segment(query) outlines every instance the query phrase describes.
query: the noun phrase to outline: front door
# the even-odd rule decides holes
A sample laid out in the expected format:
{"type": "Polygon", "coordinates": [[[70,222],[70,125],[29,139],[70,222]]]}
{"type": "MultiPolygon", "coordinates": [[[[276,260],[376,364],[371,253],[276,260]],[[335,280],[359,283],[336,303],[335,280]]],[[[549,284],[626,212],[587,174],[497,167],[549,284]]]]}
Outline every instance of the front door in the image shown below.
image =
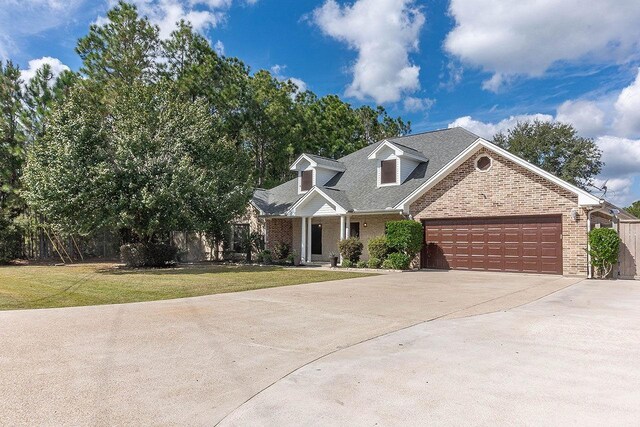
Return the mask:
{"type": "Polygon", "coordinates": [[[312,255],[322,255],[322,228],[321,224],[312,224],[311,229],[311,251],[312,255]]]}

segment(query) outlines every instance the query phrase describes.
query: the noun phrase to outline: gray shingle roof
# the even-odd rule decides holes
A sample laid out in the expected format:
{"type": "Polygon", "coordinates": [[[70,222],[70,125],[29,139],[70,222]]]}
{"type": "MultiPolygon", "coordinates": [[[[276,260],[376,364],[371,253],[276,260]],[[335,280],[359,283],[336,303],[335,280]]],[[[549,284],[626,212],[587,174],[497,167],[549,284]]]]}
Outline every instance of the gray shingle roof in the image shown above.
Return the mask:
{"type": "MultiPolygon", "coordinates": [[[[457,127],[401,137],[388,139],[388,141],[417,152],[429,160],[420,164],[404,182],[397,186],[377,187],[377,173],[375,161],[367,158],[382,142],[375,143],[335,161],[318,156],[313,156],[315,162],[317,158],[344,165],[346,171],[337,173],[326,185],[320,188],[344,208],[350,211],[384,210],[393,207],[439,171],[448,163],[478,139],[478,136],[462,128],[457,127]]],[[[266,215],[283,215],[302,195],[297,194],[297,178],[269,190],[256,190],[252,200],[266,215]]]]}
{"type": "Polygon", "coordinates": [[[333,168],[338,168],[342,170],[346,169],[345,165],[342,162],[324,157],[316,155],[305,153],[305,155],[309,157],[315,161],[319,166],[327,166],[333,168]]]}

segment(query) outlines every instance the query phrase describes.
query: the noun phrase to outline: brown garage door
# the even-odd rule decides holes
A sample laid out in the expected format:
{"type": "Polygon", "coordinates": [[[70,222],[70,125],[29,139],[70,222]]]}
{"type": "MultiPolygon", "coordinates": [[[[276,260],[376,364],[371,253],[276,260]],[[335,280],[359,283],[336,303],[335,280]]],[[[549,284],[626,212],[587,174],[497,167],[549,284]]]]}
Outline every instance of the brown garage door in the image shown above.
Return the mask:
{"type": "Polygon", "coordinates": [[[422,268],[500,271],[562,274],[562,229],[560,216],[532,216],[530,217],[505,217],[450,219],[424,220],[425,246],[422,255],[422,268]]]}

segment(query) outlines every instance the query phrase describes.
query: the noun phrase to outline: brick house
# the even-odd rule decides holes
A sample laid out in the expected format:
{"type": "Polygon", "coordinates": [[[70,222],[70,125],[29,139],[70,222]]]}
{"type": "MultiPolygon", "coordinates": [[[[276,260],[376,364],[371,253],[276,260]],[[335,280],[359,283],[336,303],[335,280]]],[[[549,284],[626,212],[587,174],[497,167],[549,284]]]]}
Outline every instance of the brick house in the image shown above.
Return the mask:
{"type": "Polygon", "coordinates": [[[587,275],[587,231],[598,224],[611,224],[619,216],[627,215],[605,201],[550,174],[462,128],[452,128],[380,141],[337,160],[303,153],[290,167],[298,177],[270,190],[256,189],[251,202],[261,221],[267,247],[283,241],[293,247],[298,263],[327,262],[331,254],[338,252],[338,241],[350,236],[358,236],[364,243],[363,259],[368,259],[367,242],[371,237],[384,234],[386,221],[411,218],[424,224],[425,243],[418,265],[423,268],[461,269],[579,275],[587,275]]]}

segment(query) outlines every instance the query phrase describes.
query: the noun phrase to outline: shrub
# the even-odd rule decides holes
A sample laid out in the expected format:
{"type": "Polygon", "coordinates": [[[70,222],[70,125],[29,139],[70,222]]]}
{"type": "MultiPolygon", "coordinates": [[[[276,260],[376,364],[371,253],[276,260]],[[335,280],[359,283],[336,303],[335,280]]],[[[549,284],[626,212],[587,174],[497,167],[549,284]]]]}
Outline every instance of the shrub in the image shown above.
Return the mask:
{"type": "Polygon", "coordinates": [[[263,250],[258,254],[257,259],[258,262],[261,263],[268,265],[272,263],[273,260],[272,255],[270,250],[263,250]]]}
{"type": "Polygon", "coordinates": [[[7,263],[21,256],[21,235],[20,231],[14,222],[10,219],[0,215],[0,264],[7,263]]]}
{"type": "Polygon", "coordinates": [[[293,252],[290,252],[287,256],[285,260],[287,264],[291,265],[295,265],[295,256],[293,252]]]}
{"type": "Polygon", "coordinates": [[[368,244],[369,256],[377,259],[381,260],[385,259],[389,252],[389,248],[386,236],[382,235],[370,239],[368,244]]]}
{"type": "Polygon", "coordinates": [[[354,262],[351,261],[351,260],[344,258],[341,265],[344,268],[351,268],[354,266],[354,262]]]}
{"type": "Polygon", "coordinates": [[[361,260],[357,262],[356,265],[357,268],[367,268],[367,264],[368,265],[366,261],[361,260]]]}
{"type": "Polygon", "coordinates": [[[273,258],[277,260],[286,260],[289,255],[291,251],[291,249],[290,245],[284,242],[280,241],[274,244],[272,254],[273,254],[273,258]]]}
{"type": "Polygon", "coordinates": [[[369,258],[368,263],[368,267],[373,269],[377,269],[381,267],[382,263],[382,260],[378,258],[369,258]]]}
{"type": "Polygon", "coordinates": [[[403,253],[396,252],[388,255],[387,259],[383,260],[382,267],[386,269],[404,270],[408,269],[412,258],[408,255],[403,253]]]}
{"type": "Polygon", "coordinates": [[[619,247],[621,240],[616,231],[610,228],[596,228],[590,231],[588,238],[590,247],[589,252],[592,266],[594,267],[596,274],[600,277],[605,277],[609,275],[614,266],[618,261],[619,251],[619,247]]]}
{"type": "Polygon", "coordinates": [[[358,262],[362,253],[363,245],[361,241],[356,237],[350,237],[339,242],[339,249],[344,261],[345,260],[349,260],[353,264],[358,262]]]}
{"type": "Polygon", "coordinates": [[[125,244],[120,247],[120,253],[121,261],[130,267],[164,267],[174,265],[177,258],[178,248],[170,245],[158,243],[136,243],[132,244],[125,244]]]}
{"type": "Polygon", "coordinates": [[[403,253],[412,259],[422,250],[424,236],[423,235],[423,227],[419,222],[411,220],[401,220],[399,221],[391,221],[386,224],[387,234],[387,241],[389,248],[393,251],[403,253]]]}

